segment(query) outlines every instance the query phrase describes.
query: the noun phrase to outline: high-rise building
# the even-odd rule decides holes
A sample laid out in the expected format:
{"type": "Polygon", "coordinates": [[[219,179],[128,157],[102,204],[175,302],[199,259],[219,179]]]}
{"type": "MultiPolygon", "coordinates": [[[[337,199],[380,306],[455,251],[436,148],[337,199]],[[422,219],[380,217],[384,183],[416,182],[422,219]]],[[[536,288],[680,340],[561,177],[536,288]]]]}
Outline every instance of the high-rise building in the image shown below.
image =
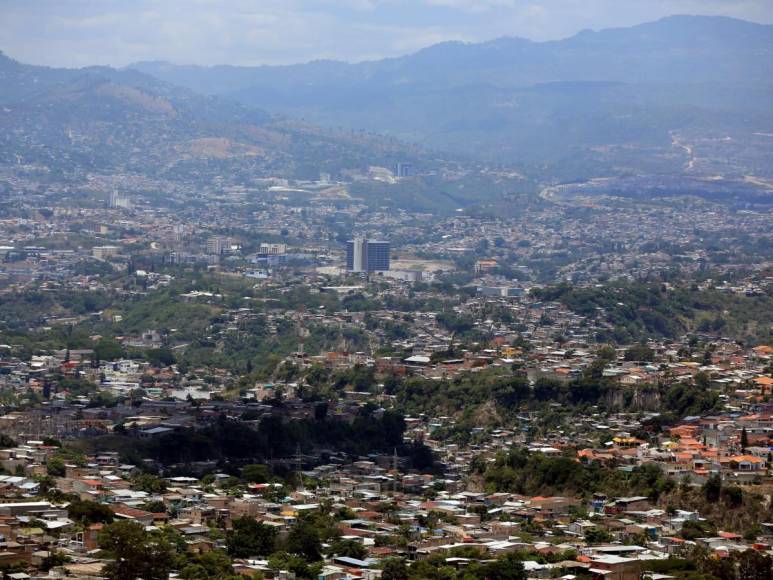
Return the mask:
{"type": "Polygon", "coordinates": [[[404,178],[409,177],[413,174],[413,167],[411,163],[401,162],[396,164],[396,177],[400,178],[404,178]]]}
{"type": "Polygon", "coordinates": [[[96,258],[102,260],[118,255],[120,252],[120,248],[116,246],[97,246],[92,248],[92,255],[96,258]]]}
{"type": "Polygon", "coordinates": [[[360,237],[347,241],[346,260],[346,269],[350,272],[363,272],[365,268],[365,263],[363,259],[364,254],[365,242],[364,238],[358,238],[360,237]]]}
{"type": "Polygon", "coordinates": [[[390,268],[390,243],[387,241],[371,240],[361,237],[357,237],[347,242],[346,269],[351,272],[371,272],[388,271],[390,268]]]}
{"type": "Polygon", "coordinates": [[[279,266],[287,262],[286,244],[277,243],[261,243],[257,255],[254,260],[255,263],[267,266],[279,266]]]}
{"type": "Polygon", "coordinates": [[[258,254],[268,256],[284,255],[286,252],[286,245],[279,243],[260,243],[258,254]]]}
{"type": "Polygon", "coordinates": [[[366,247],[366,262],[367,266],[366,270],[369,272],[386,271],[390,270],[390,243],[386,241],[368,240],[366,247]]]}
{"type": "Polygon", "coordinates": [[[220,236],[216,236],[208,239],[206,243],[206,251],[208,255],[220,255],[225,253],[230,247],[231,243],[229,238],[220,236]]]}
{"type": "Polygon", "coordinates": [[[110,194],[108,203],[110,208],[132,209],[132,205],[131,200],[128,196],[121,194],[114,190],[110,194]]]}

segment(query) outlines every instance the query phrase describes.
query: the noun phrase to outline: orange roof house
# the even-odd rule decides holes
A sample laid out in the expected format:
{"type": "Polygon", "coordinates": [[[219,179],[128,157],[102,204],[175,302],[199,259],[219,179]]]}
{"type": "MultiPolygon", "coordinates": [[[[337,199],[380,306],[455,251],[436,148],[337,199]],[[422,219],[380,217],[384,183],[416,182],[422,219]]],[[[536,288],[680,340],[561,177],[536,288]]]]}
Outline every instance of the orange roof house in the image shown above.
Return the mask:
{"type": "Polygon", "coordinates": [[[770,392],[773,387],[773,377],[763,376],[755,377],[752,381],[763,393],[770,392]]]}
{"type": "Polygon", "coordinates": [[[739,471],[755,471],[764,468],[766,463],[764,459],[751,455],[736,455],[738,456],[724,457],[720,458],[720,464],[726,467],[731,467],[735,464],[739,471]]]}

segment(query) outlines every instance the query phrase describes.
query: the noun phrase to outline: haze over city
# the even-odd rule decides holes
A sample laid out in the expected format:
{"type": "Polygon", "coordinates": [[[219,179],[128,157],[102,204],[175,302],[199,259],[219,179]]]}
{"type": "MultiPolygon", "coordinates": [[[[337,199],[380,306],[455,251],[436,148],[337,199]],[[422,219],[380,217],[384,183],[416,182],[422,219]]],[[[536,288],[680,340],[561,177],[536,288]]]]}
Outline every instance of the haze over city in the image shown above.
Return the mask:
{"type": "Polygon", "coordinates": [[[676,14],[724,15],[762,23],[773,23],[773,5],[767,0],[292,0],[197,0],[139,1],[102,0],[34,1],[3,0],[0,4],[0,45],[7,54],[31,64],[72,67],[95,65],[123,66],[143,60],[167,60],[178,64],[229,65],[289,64],[320,59],[337,59],[351,62],[401,55],[447,40],[478,42],[509,35],[540,41],[561,39],[583,30],[630,26],[676,14]]]}
{"type": "Polygon", "coordinates": [[[773,580],[773,4],[767,0],[232,0],[51,0],[0,2],[0,576],[21,580],[773,580]]]}

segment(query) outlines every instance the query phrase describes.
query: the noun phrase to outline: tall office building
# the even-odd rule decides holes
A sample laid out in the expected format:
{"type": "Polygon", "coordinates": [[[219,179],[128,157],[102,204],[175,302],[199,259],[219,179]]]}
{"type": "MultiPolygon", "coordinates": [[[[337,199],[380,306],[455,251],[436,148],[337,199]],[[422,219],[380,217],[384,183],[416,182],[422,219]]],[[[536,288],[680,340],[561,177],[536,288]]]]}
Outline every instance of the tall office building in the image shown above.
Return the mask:
{"type": "Polygon", "coordinates": [[[229,237],[216,236],[208,239],[206,243],[206,251],[208,255],[220,255],[225,253],[230,248],[231,242],[229,237]]]}
{"type": "Polygon", "coordinates": [[[367,240],[366,245],[366,262],[367,266],[366,270],[369,272],[386,271],[390,270],[390,243],[387,241],[367,240]]]}
{"type": "Polygon", "coordinates": [[[286,252],[286,245],[279,243],[261,243],[259,247],[258,253],[259,255],[270,256],[284,255],[286,252]]]}
{"type": "Polygon", "coordinates": [[[355,239],[347,241],[346,260],[346,269],[350,272],[363,272],[365,266],[363,258],[365,245],[365,241],[364,238],[355,238],[355,239]]]}
{"type": "Polygon", "coordinates": [[[121,194],[114,190],[110,193],[108,203],[110,208],[132,209],[132,205],[131,200],[128,196],[121,194]]]}
{"type": "Polygon", "coordinates": [[[413,167],[411,163],[401,162],[396,164],[396,177],[400,178],[404,178],[409,177],[413,174],[413,167]]]}
{"type": "Polygon", "coordinates": [[[362,237],[358,237],[347,242],[346,267],[348,272],[369,272],[388,271],[390,268],[390,245],[389,241],[369,240],[362,237]]]}
{"type": "Polygon", "coordinates": [[[256,257],[254,260],[255,263],[267,266],[278,266],[285,263],[287,260],[286,245],[278,243],[261,243],[256,257]]]}

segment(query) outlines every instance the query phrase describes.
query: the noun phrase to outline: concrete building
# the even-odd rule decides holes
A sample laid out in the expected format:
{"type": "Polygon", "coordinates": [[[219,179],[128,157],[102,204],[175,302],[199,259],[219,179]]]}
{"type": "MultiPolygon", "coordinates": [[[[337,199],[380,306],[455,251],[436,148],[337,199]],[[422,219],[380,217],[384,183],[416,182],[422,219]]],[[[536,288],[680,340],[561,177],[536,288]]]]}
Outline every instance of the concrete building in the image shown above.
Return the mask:
{"type": "Polygon", "coordinates": [[[132,204],[131,199],[127,196],[116,191],[111,191],[109,198],[109,207],[114,209],[118,208],[123,209],[132,209],[132,204]]]}
{"type": "Polygon", "coordinates": [[[390,268],[390,245],[389,241],[371,240],[362,237],[358,237],[347,242],[346,267],[347,271],[352,272],[373,272],[388,271],[390,268]]]}
{"type": "Polygon", "coordinates": [[[120,248],[116,246],[97,246],[92,249],[92,254],[95,258],[100,259],[106,259],[118,255],[120,251],[120,248]]]}
{"type": "Polygon", "coordinates": [[[400,178],[404,178],[409,177],[413,174],[413,167],[411,163],[405,162],[400,162],[396,164],[396,177],[400,178]]]}
{"type": "Polygon", "coordinates": [[[206,243],[206,251],[208,255],[220,255],[226,252],[230,247],[231,243],[229,238],[220,236],[216,236],[208,239],[206,243]]]}
{"type": "Polygon", "coordinates": [[[271,256],[284,255],[286,252],[286,245],[279,243],[260,243],[258,254],[260,255],[271,256]]]}

